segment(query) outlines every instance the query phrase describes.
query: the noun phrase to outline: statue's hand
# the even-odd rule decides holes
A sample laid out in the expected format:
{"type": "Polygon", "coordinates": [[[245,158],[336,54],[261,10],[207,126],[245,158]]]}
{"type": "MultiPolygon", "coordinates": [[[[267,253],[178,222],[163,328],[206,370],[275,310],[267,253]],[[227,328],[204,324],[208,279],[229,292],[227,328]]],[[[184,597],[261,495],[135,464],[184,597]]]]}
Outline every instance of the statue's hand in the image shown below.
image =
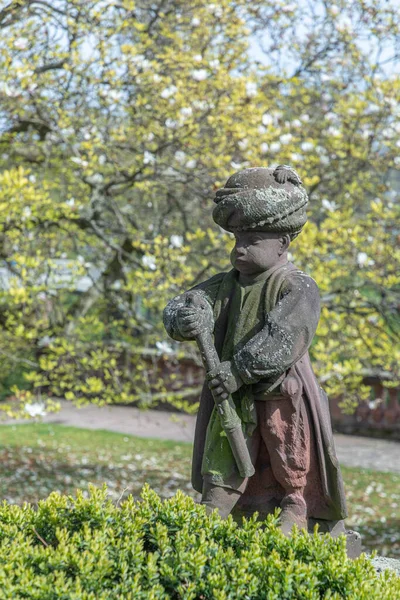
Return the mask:
{"type": "Polygon", "coordinates": [[[189,292],[187,295],[187,300],[186,304],[178,309],[176,317],[178,328],[182,336],[187,339],[195,339],[203,330],[212,331],[214,325],[213,312],[211,307],[207,301],[199,294],[195,292],[189,292]]]}
{"type": "Polygon", "coordinates": [[[208,385],[214,397],[217,401],[226,399],[231,394],[238,390],[243,384],[243,382],[233,365],[230,361],[224,361],[217,367],[208,372],[207,375],[208,385]]]}

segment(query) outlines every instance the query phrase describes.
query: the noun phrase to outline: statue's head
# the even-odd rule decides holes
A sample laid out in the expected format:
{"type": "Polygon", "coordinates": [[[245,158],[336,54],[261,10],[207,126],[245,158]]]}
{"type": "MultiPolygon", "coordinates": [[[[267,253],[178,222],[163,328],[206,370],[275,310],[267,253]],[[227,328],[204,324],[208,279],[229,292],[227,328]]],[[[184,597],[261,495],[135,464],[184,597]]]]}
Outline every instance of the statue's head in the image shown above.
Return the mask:
{"type": "Polygon", "coordinates": [[[226,230],[235,234],[236,243],[231,254],[231,261],[234,267],[243,274],[253,275],[267,270],[286,259],[286,252],[291,240],[299,234],[307,220],[306,209],[308,198],[297,173],[288,166],[283,165],[275,168],[256,168],[246,169],[231,176],[223,188],[217,191],[215,200],[216,204],[213,213],[213,220],[226,230]]]}

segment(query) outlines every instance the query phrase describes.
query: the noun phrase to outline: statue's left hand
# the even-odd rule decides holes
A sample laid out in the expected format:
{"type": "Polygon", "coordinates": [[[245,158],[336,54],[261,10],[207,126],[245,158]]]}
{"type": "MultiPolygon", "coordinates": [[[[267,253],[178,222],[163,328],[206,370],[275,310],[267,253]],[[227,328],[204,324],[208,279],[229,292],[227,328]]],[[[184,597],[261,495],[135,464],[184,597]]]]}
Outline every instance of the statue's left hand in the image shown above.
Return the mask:
{"type": "Polygon", "coordinates": [[[243,384],[243,382],[233,365],[230,361],[223,361],[218,366],[207,373],[208,385],[215,399],[221,401],[227,398],[231,394],[238,390],[243,384]]]}

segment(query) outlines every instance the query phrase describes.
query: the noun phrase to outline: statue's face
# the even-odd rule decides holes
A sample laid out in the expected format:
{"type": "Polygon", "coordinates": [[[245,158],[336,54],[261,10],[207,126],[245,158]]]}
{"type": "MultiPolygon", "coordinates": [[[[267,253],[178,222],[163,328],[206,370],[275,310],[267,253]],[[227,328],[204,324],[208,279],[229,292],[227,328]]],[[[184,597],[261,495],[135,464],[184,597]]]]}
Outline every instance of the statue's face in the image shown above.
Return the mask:
{"type": "Polygon", "coordinates": [[[277,264],[282,261],[282,257],[286,250],[289,243],[288,237],[281,234],[252,231],[235,232],[236,243],[231,253],[230,259],[234,268],[244,275],[255,275],[268,270],[277,264]]]}

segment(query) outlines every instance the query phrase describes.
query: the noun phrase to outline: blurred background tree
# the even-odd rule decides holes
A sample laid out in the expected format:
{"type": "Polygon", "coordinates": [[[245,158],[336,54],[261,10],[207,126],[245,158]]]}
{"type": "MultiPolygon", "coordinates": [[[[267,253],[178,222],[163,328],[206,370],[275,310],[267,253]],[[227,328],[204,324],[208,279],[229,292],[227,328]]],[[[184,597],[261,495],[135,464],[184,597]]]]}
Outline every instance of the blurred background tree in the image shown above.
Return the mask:
{"type": "MultiPolygon", "coordinates": [[[[0,2],[0,284],[0,350],[2,397],[15,396],[1,407],[10,414],[36,397],[61,396],[75,401],[100,403],[165,400],[184,408],[191,393],[182,382],[180,393],[170,393],[171,378],[161,374],[148,358],[178,352],[162,328],[161,313],[168,299],[216,272],[229,269],[230,236],[216,227],[211,218],[213,192],[236,170],[254,165],[289,164],[298,170],[310,195],[310,222],[290,250],[296,264],[314,276],[320,288],[323,304],[321,323],[312,350],[315,367],[329,394],[342,395],[349,406],[367,396],[362,380],[367,373],[382,376],[390,386],[399,381],[400,238],[398,188],[400,115],[399,102],[400,9],[394,0],[297,1],[245,0],[188,3],[181,0],[17,0],[0,2]]],[[[189,344],[179,347],[179,353],[196,353],[189,344]]]]}

